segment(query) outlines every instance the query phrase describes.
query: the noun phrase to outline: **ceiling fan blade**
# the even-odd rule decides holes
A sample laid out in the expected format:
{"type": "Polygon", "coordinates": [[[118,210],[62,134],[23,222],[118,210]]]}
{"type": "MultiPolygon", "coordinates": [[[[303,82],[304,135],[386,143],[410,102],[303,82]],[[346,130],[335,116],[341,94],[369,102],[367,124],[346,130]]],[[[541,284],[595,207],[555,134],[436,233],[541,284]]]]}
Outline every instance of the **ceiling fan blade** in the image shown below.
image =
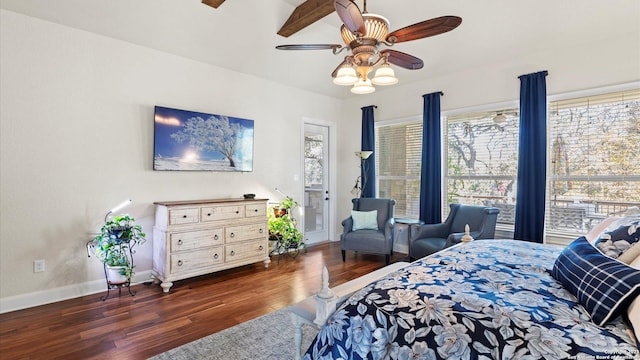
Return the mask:
{"type": "Polygon", "coordinates": [[[338,49],[342,47],[341,45],[337,44],[293,44],[289,45],[280,45],[276,46],[276,49],[283,50],[315,50],[338,49]]]}
{"type": "Polygon", "coordinates": [[[202,0],[202,3],[212,7],[214,8],[218,8],[225,0],[202,0]]]}
{"type": "Polygon", "coordinates": [[[346,59],[339,64],[331,74],[332,78],[335,78],[337,75],[338,71],[343,65],[347,64],[347,63],[346,59]]]}
{"type": "Polygon", "coordinates": [[[349,0],[334,0],[334,6],[337,13],[347,29],[349,29],[352,33],[356,33],[365,34],[366,30],[364,20],[361,12],[357,5],[353,1],[349,0]]]}
{"type": "Polygon", "coordinates": [[[455,16],[444,16],[420,22],[394,31],[387,36],[387,41],[394,43],[404,42],[423,38],[438,35],[453,30],[461,24],[462,18],[455,16]]]}
{"type": "Polygon", "coordinates": [[[387,56],[388,61],[393,64],[410,70],[414,70],[421,69],[424,65],[422,60],[414,56],[402,52],[386,49],[379,52],[381,53],[379,54],[387,56]]]}

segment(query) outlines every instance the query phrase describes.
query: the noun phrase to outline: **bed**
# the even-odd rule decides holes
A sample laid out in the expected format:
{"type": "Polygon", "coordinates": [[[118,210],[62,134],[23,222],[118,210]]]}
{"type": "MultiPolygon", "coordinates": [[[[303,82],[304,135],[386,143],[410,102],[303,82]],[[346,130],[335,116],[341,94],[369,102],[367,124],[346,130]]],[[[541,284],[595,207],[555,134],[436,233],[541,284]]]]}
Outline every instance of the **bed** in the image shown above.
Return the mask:
{"type": "Polygon", "coordinates": [[[306,359],[640,359],[628,313],[636,305],[633,301],[640,291],[640,271],[598,251],[593,242],[582,236],[566,247],[511,240],[480,240],[456,245],[421,259],[359,290],[337,309],[328,319],[305,354],[306,359]],[[619,275],[624,288],[607,282],[619,275]],[[606,302],[593,295],[599,291],[605,292],[606,302]]]}

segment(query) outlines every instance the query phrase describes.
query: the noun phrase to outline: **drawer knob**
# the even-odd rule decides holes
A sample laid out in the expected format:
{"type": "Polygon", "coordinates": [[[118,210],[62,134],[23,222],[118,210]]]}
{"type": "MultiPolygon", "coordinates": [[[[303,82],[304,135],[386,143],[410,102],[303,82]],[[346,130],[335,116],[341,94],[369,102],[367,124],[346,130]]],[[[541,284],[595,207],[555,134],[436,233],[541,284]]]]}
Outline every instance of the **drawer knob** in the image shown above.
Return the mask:
{"type": "Polygon", "coordinates": [[[261,251],[263,250],[263,246],[261,244],[259,247],[260,252],[261,251]]]}
{"type": "Polygon", "coordinates": [[[230,237],[233,238],[235,237],[235,235],[232,231],[232,233],[230,233],[230,237]]]}
{"type": "Polygon", "coordinates": [[[230,254],[232,256],[236,255],[235,254],[235,251],[231,251],[230,254]]]}
{"type": "Polygon", "coordinates": [[[254,212],[258,212],[259,210],[258,209],[254,209],[254,212]]]}
{"type": "Polygon", "coordinates": [[[182,245],[183,243],[183,242],[180,238],[177,243],[178,245],[182,245]]]}
{"type": "Polygon", "coordinates": [[[218,240],[219,237],[216,233],[213,238],[215,239],[213,240],[218,240]]]}
{"type": "Polygon", "coordinates": [[[211,213],[207,213],[207,216],[211,216],[211,213]]]}
{"type": "Polygon", "coordinates": [[[259,230],[260,235],[261,234],[263,233],[263,229],[261,227],[259,230]]]}
{"type": "Polygon", "coordinates": [[[238,214],[239,214],[239,210],[236,210],[235,213],[238,214]]]}
{"type": "Polygon", "coordinates": [[[216,259],[220,258],[218,257],[220,256],[216,253],[217,254],[214,254],[213,258],[216,259]]]}
{"type": "Polygon", "coordinates": [[[177,266],[182,266],[183,265],[183,261],[181,260],[179,260],[177,264],[179,265],[177,266]]]}
{"type": "Polygon", "coordinates": [[[187,215],[184,215],[181,217],[186,218],[187,218],[187,215]]]}

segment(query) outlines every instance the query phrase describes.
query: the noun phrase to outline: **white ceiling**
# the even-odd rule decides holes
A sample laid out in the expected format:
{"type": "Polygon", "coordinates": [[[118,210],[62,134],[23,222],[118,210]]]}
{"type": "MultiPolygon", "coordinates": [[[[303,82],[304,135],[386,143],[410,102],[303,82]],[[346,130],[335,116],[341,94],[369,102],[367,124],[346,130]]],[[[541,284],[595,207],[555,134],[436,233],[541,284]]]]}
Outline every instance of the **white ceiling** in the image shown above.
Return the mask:
{"type": "MultiPolygon", "coordinates": [[[[326,95],[337,97],[353,96],[347,88],[332,84],[330,74],[341,61],[344,55],[333,55],[330,50],[316,51],[279,51],[274,46],[281,44],[340,43],[339,27],[340,21],[335,12],[288,38],[276,34],[300,0],[226,0],[217,10],[202,4],[196,0],[0,0],[0,6],[5,9],[159,50],[326,95]]],[[[532,50],[553,53],[553,49],[573,43],[586,43],[619,35],[638,40],[640,32],[640,0],[603,1],[599,0],[543,0],[531,1],[497,0],[368,0],[367,12],[381,14],[390,20],[392,31],[423,20],[445,15],[455,15],[463,18],[462,25],[453,31],[433,37],[395,45],[394,49],[419,57],[426,63],[423,69],[411,71],[395,68],[400,84],[422,81],[509,58],[518,57],[532,50]]],[[[358,0],[357,4],[362,10],[362,1],[358,0]]]]}

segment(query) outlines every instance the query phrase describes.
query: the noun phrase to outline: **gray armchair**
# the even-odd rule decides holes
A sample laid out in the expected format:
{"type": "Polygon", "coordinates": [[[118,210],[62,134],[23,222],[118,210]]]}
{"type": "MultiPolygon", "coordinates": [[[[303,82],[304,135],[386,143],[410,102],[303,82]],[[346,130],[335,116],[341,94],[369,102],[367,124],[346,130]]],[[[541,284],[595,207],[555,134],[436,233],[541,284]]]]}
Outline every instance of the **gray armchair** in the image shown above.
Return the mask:
{"type": "Polygon", "coordinates": [[[444,223],[436,224],[413,225],[410,227],[409,242],[409,255],[410,259],[418,259],[458,243],[464,234],[465,230],[465,225],[468,224],[470,229],[470,235],[475,239],[489,239],[494,238],[497,216],[500,211],[496,208],[491,207],[455,204],[450,204],[450,211],[448,216],[444,223]]]}
{"type": "Polygon", "coordinates": [[[390,260],[390,256],[393,252],[393,229],[395,200],[391,199],[367,198],[352,198],[353,206],[353,210],[358,211],[370,211],[377,210],[377,224],[378,230],[367,229],[353,230],[353,220],[351,216],[342,222],[343,228],[343,233],[341,236],[341,248],[343,263],[345,260],[345,250],[358,251],[367,253],[384,254],[386,263],[389,264],[390,260]]]}

